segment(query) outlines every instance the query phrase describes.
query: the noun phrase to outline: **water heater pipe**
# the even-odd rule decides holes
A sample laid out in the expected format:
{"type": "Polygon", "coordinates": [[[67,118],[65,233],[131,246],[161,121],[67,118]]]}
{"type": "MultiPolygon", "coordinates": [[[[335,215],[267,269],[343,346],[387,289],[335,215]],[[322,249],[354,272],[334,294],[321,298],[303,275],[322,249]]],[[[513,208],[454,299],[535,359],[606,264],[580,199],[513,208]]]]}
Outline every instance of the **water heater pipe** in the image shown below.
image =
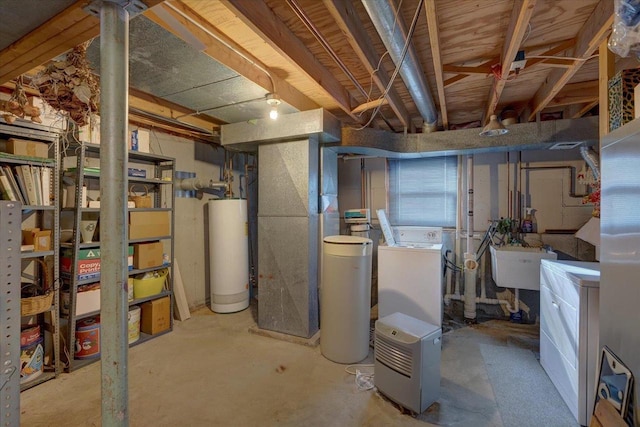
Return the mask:
{"type": "Polygon", "coordinates": [[[208,189],[221,188],[227,188],[228,183],[222,182],[215,182],[212,180],[207,181],[199,178],[186,178],[184,179],[177,179],[175,184],[177,190],[188,191],[199,191],[208,189]]]}

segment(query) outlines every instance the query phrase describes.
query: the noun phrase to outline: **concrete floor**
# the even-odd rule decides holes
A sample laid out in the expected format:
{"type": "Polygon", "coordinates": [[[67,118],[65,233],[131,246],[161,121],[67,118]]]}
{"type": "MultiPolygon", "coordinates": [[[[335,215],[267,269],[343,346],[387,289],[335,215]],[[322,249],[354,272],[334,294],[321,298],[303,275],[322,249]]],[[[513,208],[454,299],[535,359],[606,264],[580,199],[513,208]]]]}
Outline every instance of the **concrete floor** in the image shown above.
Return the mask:
{"type": "MultiPolygon", "coordinates": [[[[424,413],[415,418],[401,413],[396,406],[373,390],[357,391],[353,376],[345,373],[344,366],[329,361],[322,356],[319,347],[310,347],[249,333],[248,329],[255,325],[255,312],[248,310],[234,314],[220,315],[201,308],[188,321],[175,323],[174,332],[130,349],[129,356],[129,417],[131,426],[421,426],[436,425],[459,426],[503,426],[502,420],[479,348],[480,343],[538,350],[538,325],[517,325],[504,321],[494,320],[470,327],[462,327],[448,331],[443,335],[441,398],[424,413]]],[[[101,424],[100,405],[100,364],[96,363],[23,392],[21,396],[21,420],[23,426],[95,426],[101,424]]]]}

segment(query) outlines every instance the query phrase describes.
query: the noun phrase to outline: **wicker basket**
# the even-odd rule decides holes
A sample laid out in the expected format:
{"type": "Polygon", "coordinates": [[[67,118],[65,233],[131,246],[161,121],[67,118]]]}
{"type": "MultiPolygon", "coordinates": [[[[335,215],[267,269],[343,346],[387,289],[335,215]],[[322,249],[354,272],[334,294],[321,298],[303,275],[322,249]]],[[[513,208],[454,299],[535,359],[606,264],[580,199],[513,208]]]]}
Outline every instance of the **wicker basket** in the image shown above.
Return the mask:
{"type": "Polygon", "coordinates": [[[149,194],[148,187],[144,186],[144,195],[137,195],[134,188],[135,184],[130,186],[129,191],[129,200],[134,202],[136,208],[152,208],[152,198],[149,194]]]}
{"type": "Polygon", "coordinates": [[[28,283],[23,285],[23,288],[32,287],[36,289],[36,293],[40,293],[42,294],[29,297],[25,297],[21,298],[21,316],[28,316],[38,314],[49,310],[53,302],[54,292],[50,284],[50,279],[47,265],[41,259],[35,259],[36,262],[40,263],[42,270],[42,274],[44,286],[41,289],[40,286],[34,283],[28,283]]]}

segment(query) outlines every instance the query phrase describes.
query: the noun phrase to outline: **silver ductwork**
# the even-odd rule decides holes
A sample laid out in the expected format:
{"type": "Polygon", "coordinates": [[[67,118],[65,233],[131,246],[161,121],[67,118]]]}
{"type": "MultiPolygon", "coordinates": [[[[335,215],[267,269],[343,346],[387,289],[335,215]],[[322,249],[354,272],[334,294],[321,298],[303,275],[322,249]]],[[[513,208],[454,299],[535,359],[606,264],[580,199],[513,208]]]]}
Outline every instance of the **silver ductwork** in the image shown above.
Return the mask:
{"type": "Polygon", "coordinates": [[[426,80],[413,45],[410,42],[403,61],[402,54],[407,38],[407,31],[403,21],[399,15],[396,23],[396,6],[394,0],[361,0],[377,31],[396,66],[401,63],[399,72],[425,123],[425,130],[430,131],[435,129],[438,117],[437,111],[426,80]]]}
{"type": "Polygon", "coordinates": [[[597,182],[600,177],[599,167],[598,154],[590,147],[583,144],[580,148],[580,153],[583,158],[587,164],[591,169],[594,178],[597,182]]]}

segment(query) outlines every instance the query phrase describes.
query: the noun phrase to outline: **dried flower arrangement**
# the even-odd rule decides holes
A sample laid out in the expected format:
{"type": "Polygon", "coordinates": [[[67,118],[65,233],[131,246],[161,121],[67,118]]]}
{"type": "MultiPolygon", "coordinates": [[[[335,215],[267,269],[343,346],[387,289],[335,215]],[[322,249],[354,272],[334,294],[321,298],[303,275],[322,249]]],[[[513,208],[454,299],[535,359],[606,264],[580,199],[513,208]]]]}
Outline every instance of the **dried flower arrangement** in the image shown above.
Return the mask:
{"type": "Polygon", "coordinates": [[[22,118],[29,117],[34,123],[43,123],[40,117],[41,111],[39,107],[33,105],[33,97],[27,97],[27,96],[23,87],[22,76],[17,79],[15,88],[9,100],[5,101],[0,101],[0,110],[5,121],[10,124],[14,123],[17,117],[22,118]]]}
{"type": "Polygon", "coordinates": [[[86,58],[86,52],[91,40],[75,47],[75,48],[67,54],[64,61],[53,61],[41,72],[37,75],[33,82],[37,87],[43,99],[55,109],[67,112],[69,116],[79,127],[89,123],[91,113],[99,112],[99,83],[86,58]]]}
{"type": "Polygon", "coordinates": [[[592,216],[598,218],[600,217],[600,207],[601,193],[600,182],[598,179],[592,186],[592,192],[583,198],[582,203],[585,204],[592,203],[593,207],[592,216]]]}

